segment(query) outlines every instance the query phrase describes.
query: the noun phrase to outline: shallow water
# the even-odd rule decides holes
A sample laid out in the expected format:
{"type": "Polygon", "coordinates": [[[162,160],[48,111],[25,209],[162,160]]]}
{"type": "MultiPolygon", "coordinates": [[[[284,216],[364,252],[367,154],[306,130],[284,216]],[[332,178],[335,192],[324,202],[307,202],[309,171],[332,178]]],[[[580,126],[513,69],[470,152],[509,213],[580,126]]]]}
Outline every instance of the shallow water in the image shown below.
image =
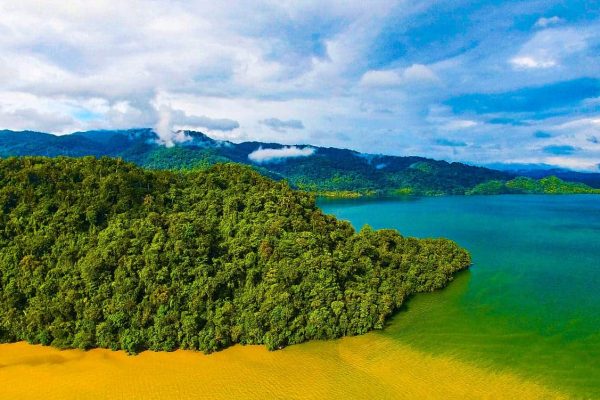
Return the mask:
{"type": "Polygon", "coordinates": [[[445,290],[414,296],[383,331],[332,341],[315,341],[271,352],[260,346],[236,346],[208,356],[190,351],[167,353],[145,352],[137,356],[100,349],[85,352],[77,350],[65,351],[22,343],[0,345],[0,399],[272,399],[555,399],[568,397],[599,398],[599,308],[598,275],[600,212],[600,197],[495,196],[491,197],[456,197],[385,201],[320,202],[325,211],[350,220],[358,227],[367,222],[377,228],[396,227],[406,234],[420,237],[446,236],[471,249],[475,266],[460,275],[445,290]]]}
{"type": "Polygon", "coordinates": [[[565,397],[540,385],[525,381],[518,376],[479,368],[448,357],[435,357],[412,349],[384,336],[369,334],[363,336],[325,342],[311,342],[271,352],[260,346],[236,346],[207,356],[193,351],[159,352],[147,352],[134,356],[102,349],[88,351],[72,350],[61,351],[50,347],[20,343],[0,345],[0,398],[13,400],[24,399],[66,400],[75,399],[348,399],[560,399],[565,397]]]}
{"type": "Polygon", "coordinates": [[[375,228],[396,228],[406,236],[451,238],[471,251],[474,265],[469,271],[460,275],[448,288],[435,293],[417,296],[410,301],[404,311],[399,313],[381,335],[430,354],[448,355],[497,370],[510,371],[579,397],[600,399],[600,196],[512,196],[447,197],[386,200],[321,201],[320,205],[326,212],[350,221],[358,228],[367,223],[375,228]]]}

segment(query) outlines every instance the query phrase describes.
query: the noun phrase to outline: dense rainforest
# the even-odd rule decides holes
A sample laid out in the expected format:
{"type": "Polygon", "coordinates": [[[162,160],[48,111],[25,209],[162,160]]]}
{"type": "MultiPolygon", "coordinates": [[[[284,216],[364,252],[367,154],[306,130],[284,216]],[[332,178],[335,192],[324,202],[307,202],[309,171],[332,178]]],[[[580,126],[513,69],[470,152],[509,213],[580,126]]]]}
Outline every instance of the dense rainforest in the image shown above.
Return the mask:
{"type": "Polygon", "coordinates": [[[600,189],[593,188],[583,183],[571,182],[566,182],[555,176],[549,176],[538,180],[527,177],[520,177],[507,181],[492,180],[478,185],[465,193],[469,195],[483,195],[506,194],[600,194],[600,189]]]}
{"type": "MultiPolygon", "coordinates": [[[[477,185],[484,185],[489,182],[507,182],[515,178],[516,174],[454,162],[450,163],[419,157],[401,157],[360,153],[352,150],[299,145],[298,149],[310,149],[305,156],[297,157],[258,159],[251,156],[261,149],[278,150],[285,152],[285,146],[275,143],[248,142],[238,143],[215,140],[199,132],[185,132],[187,140],[170,147],[158,144],[158,137],[150,128],[119,131],[89,131],[60,136],[36,132],[0,131],[0,157],[37,155],[42,156],[102,156],[119,157],[146,168],[178,170],[202,169],[221,162],[232,162],[250,165],[264,175],[277,180],[286,179],[292,187],[325,196],[342,197],[355,197],[367,195],[462,195],[475,191],[479,193],[485,192],[477,185]]],[[[589,174],[585,178],[586,183],[595,183],[591,177],[599,174],[589,174]]],[[[563,193],[572,193],[570,186],[562,185],[563,193]]],[[[579,175],[568,175],[577,180],[579,175]]]]}
{"type": "Polygon", "coordinates": [[[208,353],[235,344],[265,344],[270,350],[309,340],[360,334],[384,327],[387,318],[413,293],[440,289],[450,281],[454,273],[469,266],[470,254],[448,239],[409,239],[392,230],[374,230],[366,226],[357,233],[349,223],[324,214],[316,207],[313,195],[292,190],[286,182],[274,182],[248,167],[232,164],[219,164],[204,170],[178,171],[146,170],[118,159],[86,157],[82,158],[13,157],[0,160],[0,342],[25,341],[61,347],[122,349],[133,354],[142,350],[198,349],[208,353]]]}

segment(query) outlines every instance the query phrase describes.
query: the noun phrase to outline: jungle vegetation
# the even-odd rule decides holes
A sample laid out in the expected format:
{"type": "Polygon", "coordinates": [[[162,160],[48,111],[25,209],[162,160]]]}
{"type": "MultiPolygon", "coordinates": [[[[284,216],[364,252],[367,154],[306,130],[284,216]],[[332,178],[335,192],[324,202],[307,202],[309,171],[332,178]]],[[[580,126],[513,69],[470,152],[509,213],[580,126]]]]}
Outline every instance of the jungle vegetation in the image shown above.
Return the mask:
{"type": "Polygon", "coordinates": [[[292,190],[286,182],[275,182],[250,168],[229,163],[191,171],[146,170],[124,160],[89,157],[78,158],[12,157],[0,160],[0,342],[26,341],[65,348],[108,348],[128,351],[190,349],[212,352],[234,344],[263,344],[271,350],[308,340],[360,334],[385,327],[386,319],[412,294],[443,288],[457,271],[469,267],[469,253],[447,239],[417,239],[404,237],[394,230],[374,230],[366,226],[357,233],[349,223],[321,213],[312,195],[292,190]]]}
{"type": "Polygon", "coordinates": [[[570,182],[566,182],[555,176],[551,176],[539,179],[535,179],[527,177],[520,177],[507,181],[492,180],[478,185],[465,194],[474,195],[505,194],[600,194],[600,189],[593,188],[583,183],[570,182]]]}

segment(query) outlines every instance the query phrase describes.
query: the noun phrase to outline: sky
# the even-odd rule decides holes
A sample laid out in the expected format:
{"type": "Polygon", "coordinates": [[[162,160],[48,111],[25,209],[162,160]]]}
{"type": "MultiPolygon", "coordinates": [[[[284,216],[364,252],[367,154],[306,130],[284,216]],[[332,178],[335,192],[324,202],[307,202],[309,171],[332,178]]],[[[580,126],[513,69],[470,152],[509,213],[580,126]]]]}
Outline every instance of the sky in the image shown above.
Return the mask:
{"type": "Polygon", "coordinates": [[[93,0],[78,1],[0,0],[0,129],[33,130],[63,134],[84,130],[154,127],[166,145],[183,139],[172,131],[183,129],[199,130],[215,138],[238,142],[247,140],[351,148],[362,152],[420,156],[475,163],[545,163],[579,170],[600,171],[600,1],[460,1],[295,1],[93,0]]]}

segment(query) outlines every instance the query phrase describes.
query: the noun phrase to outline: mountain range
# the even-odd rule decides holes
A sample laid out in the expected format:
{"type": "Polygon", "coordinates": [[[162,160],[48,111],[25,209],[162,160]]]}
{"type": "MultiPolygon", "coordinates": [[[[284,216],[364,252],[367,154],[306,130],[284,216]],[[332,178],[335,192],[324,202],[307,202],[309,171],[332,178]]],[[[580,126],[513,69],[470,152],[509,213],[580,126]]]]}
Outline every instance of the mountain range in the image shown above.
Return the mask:
{"type": "Polygon", "coordinates": [[[235,143],[228,141],[215,140],[200,132],[188,131],[179,132],[183,140],[170,147],[161,144],[159,136],[150,128],[122,130],[100,130],[81,132],[59,136],[47,133],[28,131],[19,132],[6,130],[0,131],[0,157],[37,155],[50,157],[63,156],[77,157],[86,156],[100,156],[118,157],[150,169],[174,169],[185,170],[203,168],[219,162],[232,162],[251,165],[264,174],[275,179],[285,179],[295,188],[324,195],[353,197],[368,194],[415,194],[422,195],[516,193],[585,193],[600,192],[591,188],[600,188],[600,174],[586,174],[565,170],[538,168],[514,168],[499,166],[502,170],[469,165],[457,162],[452,163],[415,156],[393,156],[361,153],[353,150],[302,145],[288,146],[277,143],[251,142],[235,143]]]}

